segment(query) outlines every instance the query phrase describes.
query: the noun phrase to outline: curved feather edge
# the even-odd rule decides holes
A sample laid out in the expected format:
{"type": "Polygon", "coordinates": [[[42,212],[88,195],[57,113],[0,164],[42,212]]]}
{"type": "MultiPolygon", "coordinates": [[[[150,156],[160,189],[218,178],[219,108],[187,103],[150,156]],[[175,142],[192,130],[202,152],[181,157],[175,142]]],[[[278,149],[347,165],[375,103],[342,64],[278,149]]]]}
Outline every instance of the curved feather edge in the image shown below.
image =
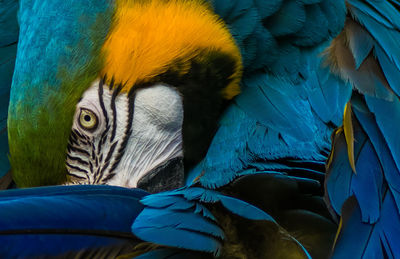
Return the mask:
{"type": "Polygon", "coordinates": [[[340,230],[333,252],[333,258],[342,258],[349,254],[356,258],[395,258],[400,252],[397,245],[400,240],[400,229],[399,198],[398,186],[399,182],[399,171],[396,166],[392,152],[382,131],[377,122],[374,113],[370,109],[365,100],[373,97],[364,97],[355,93],[352,99],[353,113],[353,122],[355,135],[354,139],[357,175],[351,173],[351,169],[346,154],[346,146],[344,141],[343,132],[338,132],[335,137],[332,161],[328,169],[327,192],[332,205],[336,212],[341,215],[343,224],[340,230]]]}
{"type": "Polygon", "coordinates": [[[141,202],[146,206],[143,211],[135,220],[132,226],[132,232],[141,239],[158,244],[198,251],[211,252],[215,255],[219,255],[222,245],[221,241],[225,238],[223,231],[217,224],[216,219],[206,207],[213,206],[214,203],[219,203],[230,212],[245,218],[253,220],[265,220],[275,222],[273,218],[263,211],[245,202],[232,197],[226,196],[214,190],[209,190],[199,187],[186,187],[176,190],[151,195],[144,197],[141,202]],[[185,206],[176,206],[176,204],[185,204],[185,206]]]}
{"type": "Polygon", "coordinates": [[[2,245],[0,249],[0,258],[45,258],[57,256],[64,256],[69,257],[74,256],[103,258],[108,256],[112,257],[132,250],[135,245],[141,241],[131,233],[131,223],[142,210],[143,206],[139,201],[146,193],[140,190],[109,186],[56,186],[52,187],[44,187],[10,190],[0,192],[0,238],[2,245]]]}

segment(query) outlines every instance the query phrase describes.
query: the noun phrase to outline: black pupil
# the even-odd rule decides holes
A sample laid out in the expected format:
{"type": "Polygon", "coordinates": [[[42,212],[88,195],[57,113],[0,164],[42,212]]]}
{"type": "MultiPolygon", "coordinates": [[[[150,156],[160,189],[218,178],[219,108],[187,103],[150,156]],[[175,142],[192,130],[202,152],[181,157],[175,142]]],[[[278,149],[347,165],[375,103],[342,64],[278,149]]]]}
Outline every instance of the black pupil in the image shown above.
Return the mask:
{"type": "Polygon", "coordinates": [[[84,118],[84,119],[86,122],[90,122],[91,121],[91,117],[89,115],[85,115],[84,118]]]}

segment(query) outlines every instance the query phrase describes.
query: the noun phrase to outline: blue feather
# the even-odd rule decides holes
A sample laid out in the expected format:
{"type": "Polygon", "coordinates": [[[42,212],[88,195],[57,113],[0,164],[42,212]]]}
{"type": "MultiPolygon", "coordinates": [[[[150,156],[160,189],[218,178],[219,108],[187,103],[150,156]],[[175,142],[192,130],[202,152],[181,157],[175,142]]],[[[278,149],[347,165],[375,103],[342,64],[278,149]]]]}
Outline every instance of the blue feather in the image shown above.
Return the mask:
{"type": "Polygon", "coordinates": [[[381,47],[377,46],[375,46],[375,53],[376,55],[383,72],[386,79],[389,84],[391,89],[394,91],[397,96],[400,96],[400,85],[398,81],[398,79],[400,75],[400,70],[394,66],[392,62],[390,61],[388,56],[384,53],[381,47]]]}
{"type": "MultiPolygon", "coordinates": [[[[361,4],[360,9],[355,7],[350,9],[350,10],[357,20],[365,27],[375,40],[378,45],[383,49],[385,53],[396,66],[400,70],[400,50],[398,47],[398,41],[400,37],[400,33],[397,28],[391,28],[386,26],[381,23],[383,20],[375,19],[374,15],[376,13],[369,5],[365,5],[361,4]]],[[[359,0],[349,1],[354,4],[356,3],[360,4],[359,0]]],[[[397,17],[393,17],[393,20],[400,20],[397,14],[397,17]]]]}
{"type": "MultiPolygon", "coordinates": [[[[356,258],[376,256],[383,258],[383,253],[393,257],[393,251],[397,249],[399,223],[399,198],[398,185],[400,181],[398,168],[396,166],[393,154],[384,132],[377,122],[377,116],[382,117],[385,108],[394,106],[396,102],[383,101],[366,95],[364,100],[359,94],[352,97],[354,137],[354,153],[356,160],[356,175],[350,167],[347,156],[347,147],[343,135],[336,139],[332,161],[328,170],[327,189],[331,203],[336,212],[342,216],[343,224],[334,252],[333,258],[340,258],[346,254],[350,254],[356,258]],[[369,111],[371,107],[377,108],[378,100],[380,107],[376,110],[369,111]]],[[[394,108],[391,112],[392,117],[396,111],[394,108]]]]}
{"type": "Polygon", "coordinates": [[[242,217],[244,217],[253,220],[265,220],[275,222],[275,220],[270,216],[263,211],[243,201],[231,197],[220,195],[220,201],[225,208],[242,217]]]}
{"type": "MultiPolygon", "coordinates": [[[[212,222],[205,218],[200,214],[196,214],[189,210],[185,211],[149,208],[145,208],[143,212],[138,216],[133,225],[134,233],[141,237],[143,231],[148,231],[149,228],[157,229],[163,229],[174,228],[177,233],[182,232],[192,232],[195,234],[201,234],[210,235],[216,238],[223,239],[224,237],[223,231],[212,222]]],[[[161,239],[163,232],[160,230],[157,238],[161,239]]],[[[166,240],[171,239],[171,243],[173,242],[171,237],[165,237],[166,240]]],[[[197,250],[199,249],[193,248],[191,248],[197,250]]]]}
{"type": "Polygon", "coordinates": [[[17,21],[18,0],[5,0],[0,3],[0,48],[5,47],[17,42],[18,40],[19,27],[17,21]]]}
{"type": "Polygon", "coordinates": [[[355,35],[350,39],[349,43],[349,47],[352,52],[355,61],[356,69],[359,69],[361,65],[363,62],[371,52],[374,46],[376,47],[375,41],[373,39],[370,34],[360,28],[356,29],[358,30],[352,30],[352,33],[355,35]]]}
{"type": "Polygon", "coordinates": [[[261,69],[270,73],[297,80],[297,74],[304,68],[301,64],[304,57],[308,55],[306,52],[313,48],[318,47],[326,41],[337,34],[343,26],[345,15],[345,8],[344,1],[322,0],[324,1],[308,1],[292,0],[284,1],[280,0],[262,1],[238,1],[210,0],[216,13],[222,17],[230,29],[240,47],[245,66],[245,70],[244,77],[251,76],[251,72],[257,69],[261,69]],[[258,44],[254,44],[253,39],[260,39],[265,41],[264,37],[259,35],[266,33],[264,32],[268,31],[268,45],[258,41],[258,44]],[[256,19],[248,20],[249,16],[256,19]],[[299,45],[295,47],[295,40],[299,45]],[[254,53],[258,54],[254,60],[254,53]],[[269,35],[274,36],[272,39],[269,35]]]}
{"type": "Polygon", "coordinates": [[[332,258],[344,258],[350,254],[354,258],[396,258],[400,253],[400,248],[398,244],[400,241],[400,217],[395,204],[393,197],[390,192],[387,192],[382,205],[382,214],[378,222],[374,224],[370,224],[362,223],[360,210],[354,205],[352,210],[346,212],[346,216],[343,220],[343,224],[342,231],[338,238],[333,254],[332,258]]]}
{"type": "Polygon", "coordinates": [[[305,6],[306,18],[303,25],[301,30],[296,33],[296,39],[294,40],[294,44],[300,46],[313,46],[323,41],[329,33],[329,22],[325,14],[319,5],[308,5],[310,6],[305,6]]]}
{"type": "Polygon", "coordinates": [[[303,4],[298,1],[285,1],[280,10],[270,17],[267,21],[267,27],[270,28],[270,32],[275,36],[280,36],[295,33],[299,31],[303,26],[305,22],[306,18],[306,14],[305,9],[303,4]],[[297,16],[293,17],[294,13],[297,16]]]}
{"type": "Polygon", "coordinates": [[[14,0],[8,0],[0,2],[0,104],[1,102],[0,109],[0,178],[8,172],[10,168],[8,157],[8,137],[6,127],[7,118],[11,84],[14,68],[16,55],[19,30],[17,19],[18,1],[14,0]]]}
{"type": "MultiPolygon", "coordinates": [[[[251,8],[231,22],[231,32],[235,39],[241,42],[249,37],[254,31],[256,27],[256,25],[260,23],[261,21],[256,8],[251,8]]],[[[241,1],[244,2],[248,2],[246,1],[241,1]]]]}
{"type": "Polygon", "coordinates": [[[394,196],[396,202],[400,209],[400,196],[398,192],[399,189],[400,179],[398,176],[399,172],[398,168],[397,168],[392,154],[386,142],[384,137],[380,131],[378,126],[375,121],[373,114],[368,112],[368,109],[365,104],[362,107],[362,103],[355,106],[359,109],[354,109],[355,114],[360,122],[363,128],[367,133],[376,151],[382,165],[385,177],[388,184],[394,196]]]}
{"type": "Polygon", "coordinates": [[[265,0],[254,0],[255,5],[259,11],[260,14],[262,18],[268,17],[276,12],[281,8],[283,1],[284,0],[263,1],[265,0]]]}
{"type": "Polygon", "coordinates": [[[74,252],[85,251],[89,252],[98,249],[105,249],[104,254],[123,245],[130,247],[139,241],[131,232],[131,223],[142,210],[143,206],[139,201],[146,193],[139,190],[108,186],[85,186],[65,186],[45,187],[17,190],[0,191],[0,239],[2,243],[0,254],[1,258],[18,258],[61,255],[74,252]]]}
{"type": "Polygon", "coordinates": [[[368,96],[365,97],[369,109],[375,116],[376,122],[390,150],[398,169],[400,166],[400,135],[398,134],[397,127],[393,127],[395,122],[400,121],[400,102],[397,98],[391,102],[389,101],[382,100],[368,96]]]}
{"type": "Polygon", "coordinates": [[[275,222],[273,218],[263,211],[245,202],[232,197],[225,196],[219,192],[198,187],[187,187],[176,190],[150,195],[143,198],[142,203],[146,206],[134,222],[132,226],[132,232],[141,239],[158,244],[200,251],[207,252],[212,252],[217,255],[219,254],[222,246],[221,242],[225,237],[223,231],[218,227],[216,218],[205,206],[206,204],[211,205],[218,202],[230,212],[245,218],[255,220],[264,220],[275,222]],[[196,207],[190,206],[176,206],[176,204],[192,204],[196,207]]]}

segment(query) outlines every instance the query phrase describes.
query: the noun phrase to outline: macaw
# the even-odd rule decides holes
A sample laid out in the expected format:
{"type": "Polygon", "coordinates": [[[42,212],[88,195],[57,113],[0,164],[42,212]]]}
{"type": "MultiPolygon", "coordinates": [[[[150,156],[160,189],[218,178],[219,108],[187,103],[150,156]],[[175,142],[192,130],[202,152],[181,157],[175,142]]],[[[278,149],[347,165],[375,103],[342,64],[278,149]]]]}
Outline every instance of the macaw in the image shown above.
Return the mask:
{"type": "MultiPolygon", "coordinates": [[[[8,132],[13,179],[19,187],[65,184],[102,184],[141,188],[151,193],[168,191],[149,195],[139,191],[126,192],[115,187],[99,187],[93,194],[94,200],[114,195],[123,200],[124,195],[129,196],[136,207],[122,221],[131,246],[139,239],[161,245],[212,253],[229,258],[233,256],[323,258],[329,254],[336,228],[322,200],[325,161],[330,150],[330,133],[342,123],[342,113],[351,93],[352,87],[381,101],[393,102],[386,88],[363,88],[362,78],[356,72],[366,57],[375,60],[375,55],[368,56],[372,48],[380,53],[382,70],[392,75],[390,63],[395,56],[395,38],[391,33],[388,41],[382,34],[395,28],[396,2],[315,0],[267,1],[224,0],[198,1],[125,0],[88,2],[22,0],[19,4],[19,39],[11,92],[8,120],[8,132]],[[342,45],[351,49],[358,66],[349,67],[340,57],[342,45]],[[349,31],[360,34],[361,40],[350,44],[343,35],[349,31]],[[326,60],[320,53],[329,45],[327,62],[332,64],[334,74],[323,64],[326,60]],[[365,36],[383,38],[366,46],[365,36]],[[378,31],[371,24],[371,17],[382,24],[378,31]],[[185,175],[186,188],[171,190],[183,185],[185,175]],[[382,43],[386,52],[376,50],[382,43]],[[255,235],[262,243],[254,244],[255,235]],[[346,19],[346,6],[351,14],[346,19]],[[355,23],[360,29],[351,30],[355,23]]],[[[10,206],[10,213],[3,214],[3,219],[27,213],[23,205],[30,202],[34,211],[55,206],[54,200],[68,208],[71,216],[76,209],[72,204],[77,201],[84,208],[95,210],[100,203],[89,204],[86,196],[92,186],[59,186],[4,193],[3,207],[10,206]]],[[[334,151],[329,160],[329,168],[345,163],[358,172],[362,172],[352,160],[357,152],[357,125],[350,107],[355,103],[366,110],[357,94],[353,94],[351,104],[347,104],[343,131],[336,131],[336,137],[344,131],[346,146],[334,137],[334,151]]],[[[333,176],[341,170],[330,171],[326,189],[335,214],[342,215],[342,205],[354,192],[343,193],[333,176]],[[340,195],[339,203],[333,200],[340,195]]],[[[361,220],[349,221],[344,216],[333,254],[351,252],[343,243],[351,244],[345,232],[361,220]]],[[[168,256],[191,252],[165,248],[152,247],[143,250],[156,249],[141,257],[168,256]]],[[[56,221],[50,228],[68,230],[67,222],[59,222],[53,217],[33,214],[41,221],[56,221]]],[[[382,253],[388,254],[397,235],[390,235],[382,253]]],[[[365,244],[380,245],[382,232],[375,230],[377,236],[365,244]]],[[[110,244],[109,240],[88,240],[95,246],[110,244]]],[[[350,169],[348,176],[349,185],[358,185],[350,169]]],[[[109,229],[95,225],[90,230],[108,233],[109,229]]],[[[74,215],[77,222],[94,218],[84,215],[74,215]]],[[[113,208],[118,212],[128,205],[126,200],[113,208]]],[[[47,254],[37,250],[26,256],[47,254]]],[[[56,253],[67,253],[68,247],[56,253]]],[[[374,228],[375,219],[367,226],[374,228]]]]}

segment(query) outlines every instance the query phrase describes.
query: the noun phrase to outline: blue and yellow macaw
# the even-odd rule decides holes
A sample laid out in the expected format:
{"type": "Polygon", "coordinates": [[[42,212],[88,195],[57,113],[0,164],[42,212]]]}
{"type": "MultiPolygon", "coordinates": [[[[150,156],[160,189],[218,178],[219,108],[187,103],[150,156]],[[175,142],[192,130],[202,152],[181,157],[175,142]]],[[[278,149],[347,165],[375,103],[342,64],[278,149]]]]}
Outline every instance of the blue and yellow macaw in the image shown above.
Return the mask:
{"type": "MultiPolygon", "coordinates": [[[[2,257],[67,256],[95,257],[138,256],[142,258],[199,257],[220,256],[224,258],[328,258],[334,242],[333,257],[378,258],[395,258],[399,234],[396,180],[396,134],[391,124],[396,121],[398,98],[395,77],[397,73],[397,20],[399,3],[395,1],[349,0],[276,0],[272,1],[226,0],[156,0],[48,1],[23,0],[2,2],[0,31],[8,31],[1,38],[1,58],[7,54],[8,62],[0,64],[8,73],[1,73],[6,106],[11,78],[12,83],[7,127],[12,175],[17,187],[26,187],[63,184],[83,186],[57,186],[0,192],[0,231],[7,248],[0,251],[2,257]],[[333,136],[333,148],[327,164],[326,197],[331,215],[323,202],[325,163],[331,148],[330,134],[343,122],[333,136]],[[340,218],[339,231],[336,239],[335,217],[340,218]],[[18,27],[15,14],[18,8],[18,27]]],[[[4,159],[4,172],[8,171],[8,161],[4,159]]]]}

